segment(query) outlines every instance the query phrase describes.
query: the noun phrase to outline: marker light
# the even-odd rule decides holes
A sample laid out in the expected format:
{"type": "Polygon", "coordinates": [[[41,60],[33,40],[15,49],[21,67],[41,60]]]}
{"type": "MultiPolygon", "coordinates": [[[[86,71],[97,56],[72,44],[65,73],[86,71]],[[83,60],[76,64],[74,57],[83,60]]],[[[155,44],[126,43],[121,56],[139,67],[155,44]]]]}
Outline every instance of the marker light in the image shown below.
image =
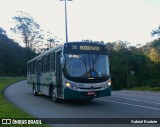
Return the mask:
{"type": "Polygon", "coordinates": [[[108,83],[108,86],[111,86],[111,79],[108,83]]]}

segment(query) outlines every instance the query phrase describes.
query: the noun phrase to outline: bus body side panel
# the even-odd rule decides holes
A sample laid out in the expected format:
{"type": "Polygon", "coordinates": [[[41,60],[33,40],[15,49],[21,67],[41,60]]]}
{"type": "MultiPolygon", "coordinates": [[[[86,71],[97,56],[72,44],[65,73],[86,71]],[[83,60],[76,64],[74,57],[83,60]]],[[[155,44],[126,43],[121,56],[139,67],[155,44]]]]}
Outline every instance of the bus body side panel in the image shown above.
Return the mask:
{"type": "Polygon", "coordinates": [[[55,85],[53,84],[55,84],[55,80],[53,80],[53,77],[55,77],[55,72],[45,72],[47,73],[43,73],[42,76],[42,80],[40,85],[41,91],[42,94],[50,96],[48,95],[50,95],[49,90],[51,84],[55,85]]]}
{"type": "Polygon", "coordinates": [[[32,86],[33,84],[37,84],[37,74],[28,74],[27,77],[27,83],[32,86]]]}
{"type": "Polygon", "coordinates": [[[40,85],[41,93],[45,95],[48,95],[48,73],[42,73],[42,77],[40,85]]]}

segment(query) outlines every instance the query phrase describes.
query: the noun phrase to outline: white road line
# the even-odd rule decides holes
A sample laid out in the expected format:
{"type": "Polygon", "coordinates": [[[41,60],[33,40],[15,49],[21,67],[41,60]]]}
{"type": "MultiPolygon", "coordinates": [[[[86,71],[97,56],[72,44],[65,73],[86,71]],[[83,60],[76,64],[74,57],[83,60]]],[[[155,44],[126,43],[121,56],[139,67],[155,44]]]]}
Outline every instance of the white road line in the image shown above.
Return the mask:
{"type": "Polygon", "coordinates": [[[156,110],[160,111],[160,108],[157,108],[145,106],[133,104],[127,103],[116,101],[107,100],[101,99],[95,99],[98,100],[109,102],[117,103],[127,105],[133,106],[137,107],[150,109],[155,110],[156,110]]]}
{"type": "Polygon", "coordinates": [[[160,105],[160,103],[156,102],[145,101],[143,100],[131,98],[124,97],[114,96],[114,95],[110,97],[112,97],[121,98],[130,100],[143,102],[148,103],[150,103],[160,105]]]}

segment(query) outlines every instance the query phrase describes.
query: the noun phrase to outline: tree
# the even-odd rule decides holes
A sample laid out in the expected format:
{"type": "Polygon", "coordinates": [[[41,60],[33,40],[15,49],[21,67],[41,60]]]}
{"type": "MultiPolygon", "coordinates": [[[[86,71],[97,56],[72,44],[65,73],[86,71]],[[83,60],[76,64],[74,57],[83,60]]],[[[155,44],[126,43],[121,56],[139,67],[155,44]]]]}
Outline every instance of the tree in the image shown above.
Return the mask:
{"type": "Polygon", "coordinates": [[[149,57],[150,57],[152,61],[156,62],[160,62],[160,55],[157,49],[153,48],[152,48],[150,52],[149,57]]]}
{"type": "Polygon", "coordinates": [[[52,33],[48,31],[47,34],[47,40],[46,38],[47,42],[45,45],[47,48],[45,49],[49,49],[48,50],[58,45],[59,43],[59,41],[57,37],[56,36],[54,37],[52,33]]]}
{"type": "Polygon", "coordinates": [[[20,11],[18,11],[16,16],[12,18],[15,23],[15,26],[12,28],[11,29],[13,32],[20,35],[24,44],[25,44],[25,47],[28,47],[32,49],[33,50],[35,50],[37,43],[41,42],[42,38],[43,40],[43,35],[41,33],[42,30],[40,29],[40,25],[34,21],[33,17],[32,17],[28,14],[24,12],[20,11]]]}
{"type": "Polygon", "coordinates": [[[58,45],[59,45],[60,42],[59,39],[50,32],[48,30],[47,32],[43,31],[43,38],[41,43],[37,44],[36,49],[37,47],[36,52],[38,53],[42,53],[49,50],[54,47],[58,45]]]}
{"type": "Polygon", "coordinates": [[[96,41],[88,39],[82,39],[82,42],[88,42],[95,43],[99,43],[104,44],[104,42],[102,41],[96,41]]]}
{"type": "Polygon", "coordinates": [[[152,36],[156,35],[160,36],[160,25],[157,29],[153,30],[151,34],[152,36]]]}
{"type": "Polygon", "coordinates": [[[0,26],[0,34],[6,34],[6,31],[2,28],[0,26]]]}

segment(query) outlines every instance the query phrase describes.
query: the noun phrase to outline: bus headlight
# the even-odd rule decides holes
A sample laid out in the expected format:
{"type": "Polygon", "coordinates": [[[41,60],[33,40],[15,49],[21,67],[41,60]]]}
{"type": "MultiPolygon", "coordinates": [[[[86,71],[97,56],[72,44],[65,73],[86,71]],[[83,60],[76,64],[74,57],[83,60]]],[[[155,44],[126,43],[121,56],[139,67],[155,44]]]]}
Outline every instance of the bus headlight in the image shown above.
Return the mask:
{"type": "Polygon", "coordinates": [[[64,84],[69,88],[74,90],[78,90],[78,87],[75,87],[77,86],[71,83],[67,82],[64,84]]]}
{"type": "Polygon", "coordinates": [[[111,86],[111,79],[108,83],[108,86],[111,86]]]}
{"type": "Polygon", "coordinates": [[[68,81],[67,83],[64,84],[69,88],[71,87],[71,85],[68,81]]]}

